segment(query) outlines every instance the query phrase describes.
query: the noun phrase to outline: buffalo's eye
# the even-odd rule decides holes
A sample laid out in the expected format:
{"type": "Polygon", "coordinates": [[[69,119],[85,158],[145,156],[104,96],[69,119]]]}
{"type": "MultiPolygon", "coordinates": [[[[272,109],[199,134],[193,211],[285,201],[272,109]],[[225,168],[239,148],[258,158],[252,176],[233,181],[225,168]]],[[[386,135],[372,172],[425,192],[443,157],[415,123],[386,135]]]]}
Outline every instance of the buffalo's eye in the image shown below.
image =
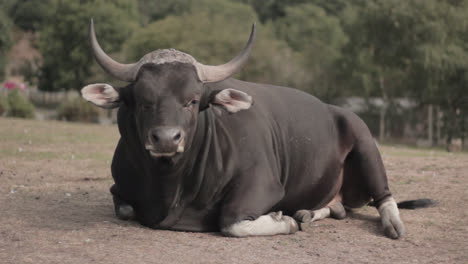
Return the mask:
{"type": "Polygon", "coordinates": [[[191,100],[185,104],[185,107],[192,107],[199,103],[199,101],[195,99],[193,99],[191,100]]]}

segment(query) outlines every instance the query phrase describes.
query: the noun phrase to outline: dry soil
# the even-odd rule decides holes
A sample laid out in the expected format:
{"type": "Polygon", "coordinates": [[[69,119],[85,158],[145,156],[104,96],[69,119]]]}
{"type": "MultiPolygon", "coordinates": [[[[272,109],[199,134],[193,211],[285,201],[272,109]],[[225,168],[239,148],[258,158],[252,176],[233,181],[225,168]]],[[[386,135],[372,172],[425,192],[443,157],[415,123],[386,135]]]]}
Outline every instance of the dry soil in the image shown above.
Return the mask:
{"type": "Polygon", "coordinates": [[[402,147],[380,146],[388,174],[391,190],[397,200],[429,198],[439,201],[436,207],[417,210],[401,210],[408,234],[400,240],[392,240],[383,236],[377,212],[374,208],[364,207],[343,220],[326,219],[316,222],[311,230],[294,234],[269,237],[227,238],[215,233],[197,233],[151,230],[133,222],[118,221],[114,216],[111,197],[108,190],[112,182],[110,171],[110,160],[119,136],[116,127],[0,118],[0,263],[240,263],[468,263],[468,154],[452,154],[436,150],[421,150],[402,147]]]}

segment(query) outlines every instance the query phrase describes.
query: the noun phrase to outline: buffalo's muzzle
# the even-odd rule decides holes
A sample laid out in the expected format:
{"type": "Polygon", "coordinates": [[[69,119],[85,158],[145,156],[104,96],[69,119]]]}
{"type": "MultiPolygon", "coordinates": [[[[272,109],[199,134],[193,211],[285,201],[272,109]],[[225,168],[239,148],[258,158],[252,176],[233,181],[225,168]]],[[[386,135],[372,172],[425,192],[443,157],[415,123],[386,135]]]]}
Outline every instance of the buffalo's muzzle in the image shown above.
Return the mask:
{"type": "Polygon", "coordinates": [[[183,152],[184,148],[184,138],[185,134],[180,127],[171,127],[166,126],[150,129],[148,136],[148,139],[151,144],[145,148],[149,150],[151,155],[156,157],[167,156],[172,156],[179,152],[183,152]]]}

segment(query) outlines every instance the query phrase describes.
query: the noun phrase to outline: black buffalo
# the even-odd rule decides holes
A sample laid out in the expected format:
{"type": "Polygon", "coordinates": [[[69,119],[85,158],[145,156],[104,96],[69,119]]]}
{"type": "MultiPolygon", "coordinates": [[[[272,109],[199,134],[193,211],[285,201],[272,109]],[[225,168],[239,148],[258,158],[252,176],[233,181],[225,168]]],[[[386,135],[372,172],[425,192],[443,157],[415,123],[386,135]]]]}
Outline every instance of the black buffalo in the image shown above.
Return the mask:
{"type": "Polygon", "coordinates": [[[327,217],[343,218],[345,214],[344,206],[350,208],[362,207],[372,201],[379,211],[386,236],[397,238],[404,234],[404,229],[396,204],[390,193],[382,160],[373,138],[364,122],[353,113],[322,102],[310,95],[295,89],[247,82],[229,78],[244,65],[251,51],[255,35],[254,25],[247,45],[239,55],[228,63],[217,66],[203,65],[187,54],[173,49],[159,50],[150,53],[134,64],[121,64],[113,60],[102,51],[95,37],[93,22],[90,23],[90,40],[94,56],[103,69],[116,78],[131,83],[124,88],[114,88],[107,84],[91,84],[82,89],[82,97],[98,106],[106,108],[118,108],[118,125],[121,137],[116,148],[111,168],[115,183],[111,188],[117,216],[122,219],[134,218],[142,224],[152,228],[191,231],[221,231],[224,235],[236,236],[290,234],[298,230],[298,222],[313,221],[327,217]]]}

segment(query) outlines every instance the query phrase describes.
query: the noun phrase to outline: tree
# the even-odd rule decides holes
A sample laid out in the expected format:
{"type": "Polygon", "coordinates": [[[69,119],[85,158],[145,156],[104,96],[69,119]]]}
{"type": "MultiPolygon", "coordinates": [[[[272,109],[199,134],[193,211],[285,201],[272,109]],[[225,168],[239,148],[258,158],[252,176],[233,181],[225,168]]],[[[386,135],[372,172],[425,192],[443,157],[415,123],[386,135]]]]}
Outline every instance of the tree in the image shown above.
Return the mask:
{"type": "Polygon", "coordinates": [[[23,30],[32,31],[36,31],[40,29],[40,28],[47,19],[54,14],[52,6],[54,0],[5,0],[10,3],[8,3],[8,13],[15,25],[23,30]]]}
{"type": "MultiPolygon", "coordinates": [[[[444,110],[445,120],[445,128],[449,141],[453,134],[461,135],[465,125],[460,125],[460,115],[467,100],[466,83],[464,78],[468,65],[466,16],[468,12],[466,1],[459,0],[449,1],[425,0],[404,1],[392,0],[355,1],[353,8],[342,13],[348,18],[345,22],[345,30],[350,37],[350,41],[345,50],[343,59],[350,82],[355,87],[361,86],[364,96],[377,96],[385,100],[380,112],[380,138],[385,137],[387,111],[395,97],[410,96],[421,105],[429,106],[433,104],[444,110]]],[[[432,130],[431,114],[428,114],[428,135],[433,135],[432,130]]]]}
{"type": "Polygon", "coordinates": [[[12,40],[11,39],[10,31],[11,27],[11,22],[1,9],[0,10],[0,33],[1,31],[0,40],[0,80],[2,80],[3,79],[5,75],[6,55],[11,45],[12,40]]]}
{"type": "MultiPolygon", "coordinates": [[[[219,64],[227,62],[241,50],[247,40],[252,22],[257,21],[257,17],[253,9],[247,5],[229,1],[203,0],[197,2],[188,9],[189,11],[178,16],[173,15],[152,23],[136,32],[134,36],[125,43],[125,53],[129,62],[138,60],[145,54],[156,49],[169,48],[175,48],[193,55],[200,62],[206,64],[219,64]]],[[[252,56],[245,68],[237,77],[251,81],[264,82],[285,85],[292,85],[291,80],[295,80],[290,76],[299,72],[294,55],[284,42],[276,40],[272,31],[271,25],[265,25],[257,24],[258,33],[252,56]]]]}
{"type": "Polygon", "coordinates": [[[336,63],[342,56],[341,51],[348,39],[341,26],[340,21],[336,16],[327,14],[325,10],[319,6],[311,3],[307,3],[285,8],[285,15],[281,18],[277,19],[274,23],[278,37],[286,41],[292,49],[300,54],[301,58],[301,65],[308,74],[302,78],[302,88],[325,101],[329,102],[336,98],[342,93],[336,81],[336,63]]]}
{"type": "Polygon", "coordinates": [[[466,23],[466,17],[468,13],[468,3],[464,1],[414,1],[414,7],[421,14],[415,20],[413,29],[415,37],[414,54],[411,75],[411,84],[419,89],[412,89],[412,95],[419,100],[422,104],[438,106],[444,113],[444,128],[447,138],[446,143],[449,147],[452,138],[456,137],[464,139],[466,135],[466,118],[468,110],[468,83],[467,79],[468,71],[468,29],[466,23]]]}
{"type": "Polygon", "coordinates": [[[137,7],[135,2],[131,0],[105,1],[91,0],[85,1],[63,0],[55,0],[53,13],[61,15],[51,17],[44,26],[40,35],[39,48],[43,58],[43,62],[40,68],[39,83],[39,89],[43,90],[52,91],[75,89],[80,89],[91,76],[91,67],[93,63],[92,55],[88,43],[88,30],[90,18],[94,18],[96,27],[101,44],[105,50],[112,53],[120,50],[121,45],[133,32],[137,23],[137,7]]]}
{"type": "Polygon", "coordinates": [[[237,2],[241,2],[252,6],[257,13],[261,22],[265,23],[269,21],[274,21],[279,18],[283,17],[285,14],[285,8],[288,6],[292,6],[304,3],[308,0],[291,0],[287,1],[277,0],[231,0],[237,2]]]}
{"type": "MultiPolygon", "coordinates": [[[[230,0],[236,2],[241,2],[249,5],[253,7],[257,13],[262,23],[269,21],[275,21],[287,15],[287,9],[298,5],[305,4],[309,4],[317,6],[324,9],[329,15],[333,15],[338,17],[341,12],[347,5],[349,1],[343,0],[332,0],[334,1],[326,0],[290,0],[286,1],[282,0],[230,0]]],[[[353,2],[360,1],[361,0],[356,0],[353,2]]]]}
{"type": "Polygon", "coordinates": [[[175,15],[177,16],[189,11],[190,7],[192,4],[193,0],[138,0],[139,11],[141,15],[142,20],[140,21],[144,26],[154,21],[159,20],[171,15],[175,15]]]}
{"type": "Polygon", "coordinates": [[[394,98],[404,95],[407,91],[407,74],[410,68],[413,48],[411,19],[418,16],[418,10],[411,7],[412,1],[404,2],[396,0],[374,0],[370,1],[359,2],[354,6],[350,6],[351,9],[344,12],[348,15],[349,20],[345,21],[345,29],[350,37],[350,41],[344,51],[343,64],[348,72],[348,77],[355,79],[349,83],[361,87],[361,93],[367,97],[376,96],[382,99],[384,103],[380,106],[379,139],[384,140],[387,122],[386,117],[388,109],[393,105],[394,98]]]}

